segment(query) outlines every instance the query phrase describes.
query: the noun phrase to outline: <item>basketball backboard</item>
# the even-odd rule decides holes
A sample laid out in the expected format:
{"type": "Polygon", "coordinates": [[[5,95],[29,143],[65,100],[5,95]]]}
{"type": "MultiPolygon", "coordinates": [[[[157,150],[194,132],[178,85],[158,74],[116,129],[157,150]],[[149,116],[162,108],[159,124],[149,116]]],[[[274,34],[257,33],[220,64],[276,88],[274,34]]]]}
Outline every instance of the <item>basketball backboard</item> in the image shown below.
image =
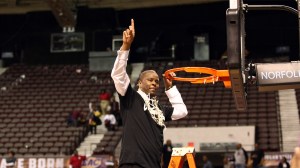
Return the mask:
{"type": "Polygon", "coordinates": [[[228,66],[230,76],[232,92],[235,102],[237,111],[246,111],[247,107],[246,95],[244,85],[245,78],[244,74],[245,64],[245,45],[244,40],[245,36],[244,25],[244,20],[243,5],[241,0],[230,0],[230,8],[226,12],[227,39],[228,66]]]}

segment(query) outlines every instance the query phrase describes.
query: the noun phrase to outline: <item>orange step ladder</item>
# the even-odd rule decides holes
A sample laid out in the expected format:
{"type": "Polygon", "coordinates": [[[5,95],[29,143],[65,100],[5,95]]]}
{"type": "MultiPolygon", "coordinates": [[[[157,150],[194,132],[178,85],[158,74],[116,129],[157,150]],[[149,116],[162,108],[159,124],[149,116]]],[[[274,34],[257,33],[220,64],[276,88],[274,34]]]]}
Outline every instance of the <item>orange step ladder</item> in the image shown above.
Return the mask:
{"type": "Polygon", "coordinates": [[[173,148],[171,159],[169,163],[169,164],[168,168],[182,168],[184,161],[187,160],[188,162],[189,168],[196,168],[196,166],[194,158],[195,154],[195,150],[194,147],[183,147],[181,148],[173,148]]]}

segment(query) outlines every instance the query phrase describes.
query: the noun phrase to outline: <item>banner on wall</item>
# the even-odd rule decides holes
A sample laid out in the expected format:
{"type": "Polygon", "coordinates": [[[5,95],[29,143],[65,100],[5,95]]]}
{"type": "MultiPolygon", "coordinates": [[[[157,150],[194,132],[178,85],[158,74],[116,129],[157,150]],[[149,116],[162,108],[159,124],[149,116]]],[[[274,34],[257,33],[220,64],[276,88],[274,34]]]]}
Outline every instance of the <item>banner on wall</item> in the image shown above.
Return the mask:
{"type": "Polygon", "coordinates": [[[114,164],[112,156],[104,155],[106,156],[96,157],[91,157],[87,158],[87,160],[83,163],[82,168],[109,168],[109,167],[114,165],[114,164]]]}
{"type": "MultiPolygon", "coordinates": [[[[69,168],[69,157],[64,157],[50,158],[44,157],[46,158],[17,158],[16,164],[16,168],[69,168]]],[[[106,155],[102,155],[100,156],[92,157],[88,157],[82,165],[82,168],[108,168],[114,165],[113,158],[112,156],[106,155]]],[[[6,163],[5,158],[0,158],[0,168],[6,168],[6,163]]]]}
{"type": "Polygon", "coordinates": [[[265,167],[277,167],[281,159],[284,157],[286,158],[289,163],[292,158],[293,153],[291,152],[280,152],[268,153],[270,152],[266,153],[264,159],[265,159],[264,164],[265,167]]]}

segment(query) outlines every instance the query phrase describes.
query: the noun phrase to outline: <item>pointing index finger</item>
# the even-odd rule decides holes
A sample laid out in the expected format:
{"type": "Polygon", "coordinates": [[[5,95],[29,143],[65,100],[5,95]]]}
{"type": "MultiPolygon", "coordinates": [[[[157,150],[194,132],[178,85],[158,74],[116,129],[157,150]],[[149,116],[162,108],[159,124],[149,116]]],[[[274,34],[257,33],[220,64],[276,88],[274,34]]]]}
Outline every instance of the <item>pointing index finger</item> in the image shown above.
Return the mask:
{"type": "Polygon", "coordinates": [[[134,36],[135,34],[135,30],[134,23],[134,19],[131,19],[131,25],[129,27],[133,34],[134,36]]]}
{"type": "Polygon", "coordinates": [[[134,19],[131,19],[131,25],[133,28],[134,30],[134,19]]]}

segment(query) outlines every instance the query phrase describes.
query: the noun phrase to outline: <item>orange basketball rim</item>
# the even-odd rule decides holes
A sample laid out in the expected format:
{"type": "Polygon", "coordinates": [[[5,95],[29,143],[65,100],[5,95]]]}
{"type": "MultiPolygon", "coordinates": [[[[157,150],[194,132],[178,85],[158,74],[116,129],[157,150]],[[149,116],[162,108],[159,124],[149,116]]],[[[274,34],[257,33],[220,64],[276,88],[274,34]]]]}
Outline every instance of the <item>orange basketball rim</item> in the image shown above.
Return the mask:
{"type": "Polygon", "coordinates": [[[204,67],[178,67],[180,68],[175,68],[165,71],[164,75],[168,78],[172,80],[189,82],[195,84],[202,84],[213,83],[222,81],[224,84],[225,88],[231,88],[231,83],[228,70],[217,70],[212,68],[204,67]],[[172,76],[171,73],[174,73],[179,71],[184,71],[188,73],[195,73],[204,74],[208,74],[211,76],[204,77],[186,78],[182,77],[172,76]]]}

